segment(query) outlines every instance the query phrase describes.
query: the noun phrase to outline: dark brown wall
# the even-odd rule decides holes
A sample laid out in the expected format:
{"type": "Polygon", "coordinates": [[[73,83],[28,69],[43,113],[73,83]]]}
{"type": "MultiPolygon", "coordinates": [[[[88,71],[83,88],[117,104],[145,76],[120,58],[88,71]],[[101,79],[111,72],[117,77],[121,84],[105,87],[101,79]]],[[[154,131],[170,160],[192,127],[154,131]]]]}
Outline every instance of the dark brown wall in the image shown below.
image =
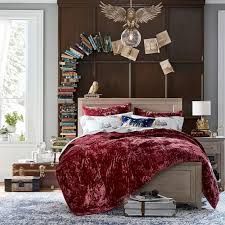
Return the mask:
{"type": "MultiPolygon", "coordinates": [[[[179,97],[183,98],[184,104],[183,106],[186,118],[186,129],[190,129],[193,125],[193,119],[191,116],[191,101],[201,99],[203,91],[203,80],[204,66],[203,62],[204,48],[203,38],[204,16],[204,0],[162,0],[164,6],[163,13],[154,20],[146,24],[141,24],[140,31],[142,35],[142,41],[139,47],[140,53],[136,62],[131,62],[131,90],[129,90],[129,67],[130,61],[120,56],[113,56],[112,54],[96,53],[91,56],[86,58],[81,64],[79,70],[82,77],[79,90],[78,96],[83,96],[88,90],[93,81],[97,80],[100,84],[103,97],[179,97]],[[150,55],[144,55],[143,39],[153,37],[158,33],[167,29],[172,39],[172,44],[162,49],[160,54],[150,55]],[[176,72],[170,75],[166,78],[163,74],[158,62],[164,60],[169,58],[176,72]]],[[[99,32],[111,34],[113,40],[118,40],[122,31],[122,24],[108,20],[100,11],[98,5],[100,0],[59,0],[59,51],[61,52],[68,48],[75,43],[79,41],[79,35],[83,32],[92,33],[99,32]]],[[[161,2],[156,0],[133,0],[134,7],[144,7],[161,2]]],[[[129,7],[129,0],[104,0],[104,2],[125,7],[129,7]]]]}

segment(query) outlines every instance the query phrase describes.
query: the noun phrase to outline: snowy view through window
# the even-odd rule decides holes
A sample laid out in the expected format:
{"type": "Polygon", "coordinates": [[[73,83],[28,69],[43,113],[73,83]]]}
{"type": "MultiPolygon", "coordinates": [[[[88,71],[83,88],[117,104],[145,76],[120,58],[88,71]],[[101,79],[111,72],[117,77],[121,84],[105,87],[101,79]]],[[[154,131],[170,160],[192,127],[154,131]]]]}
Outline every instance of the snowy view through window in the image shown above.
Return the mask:
{"type": "Polygon", "coordinates": [[[25,111],[26,97],[26,87],[27,65],[27,21],[19,20],[0,20],[0,128],[6,125],[5,120],[5,116],[7,113],[11,113],[15,111],[19,114],[22,114],[24,118],[24,122],[18,122],[16,128],[16,137],[22,134],[26,135],[25,125],[26,119],[25,111]]]}

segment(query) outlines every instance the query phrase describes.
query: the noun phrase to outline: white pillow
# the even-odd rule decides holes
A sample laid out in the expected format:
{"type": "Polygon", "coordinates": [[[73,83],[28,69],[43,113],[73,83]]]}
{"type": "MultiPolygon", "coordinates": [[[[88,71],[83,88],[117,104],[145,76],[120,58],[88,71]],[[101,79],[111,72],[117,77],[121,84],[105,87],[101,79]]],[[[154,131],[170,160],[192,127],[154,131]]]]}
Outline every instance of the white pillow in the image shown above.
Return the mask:
{"type": "MultiPolygon", "coordinates": [[[[155,121],[153,123],[152,128],[159,128],[172,129],[180,131],[182,131],[183,124],[184,120],[184,117],[178,116],[172,116],[170,117],[155,117],[155,121]]],[[[130,117],[135,118],[141,118],[145,119],[150,117],[146,117],[137,115],[133,115],[130,117]]]]}
{"type": "Polygon", "coordinates": [[[90,133],[102,131],[110,129],[111,130],[115,130],[121,127],[122,121],[122,117],[123,115],[130,116],[134,113],[133,112],[130,112],[126,113],[120,114],[105,116],[87,116],[85,115],[80,118],[80,124],[82,128],[84,136],[86,134],[90,134],[90,133]]]}
{"type": "Polygon", "coordinates": [[[177,116],[174,116],[170,117],[156,117],[152,127],[155,128],[159,128],[172,129],[180,131],[182,131],[183,124],[184,120],[184,117],[177,116]]]}

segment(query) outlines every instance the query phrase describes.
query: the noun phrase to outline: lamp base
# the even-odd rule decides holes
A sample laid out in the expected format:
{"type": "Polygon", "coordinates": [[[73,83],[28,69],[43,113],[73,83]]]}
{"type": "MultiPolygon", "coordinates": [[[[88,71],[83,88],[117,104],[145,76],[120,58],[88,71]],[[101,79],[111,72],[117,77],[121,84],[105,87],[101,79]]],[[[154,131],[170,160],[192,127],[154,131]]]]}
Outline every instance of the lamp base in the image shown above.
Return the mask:
{"type": "Polygon", "coordinates": [[[212,133],[209,128],[209,125],[208,120],[204,119],[206,118],[201,117],[201,118],[197,120],[196,125],[196,129],[195,129],[191,131],[191,135],[195,137],[210,137],[212,133]]]}
{"type": "Polygon", "coordinates": [[[209,130],[209,125],[208,120],[203,117],[200,118],[202,119],[198,119],[196,123],[196,128],[197,130],[201,130],[206,131],[204,130],[209,130]]]}

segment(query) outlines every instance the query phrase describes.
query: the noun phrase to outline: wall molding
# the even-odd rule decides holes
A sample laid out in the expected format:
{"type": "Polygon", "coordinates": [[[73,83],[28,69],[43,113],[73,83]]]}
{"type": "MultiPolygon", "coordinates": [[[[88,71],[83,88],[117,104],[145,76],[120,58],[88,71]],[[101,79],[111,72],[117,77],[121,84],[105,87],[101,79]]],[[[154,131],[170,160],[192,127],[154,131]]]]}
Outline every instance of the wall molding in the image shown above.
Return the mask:
{"type": "Polygon", "coordinates": [[[225,58],[225,42],[224,44],[225,36],[225,11],[220,10],[218,13],[218,127],[219,135],[225,135],[225,105],[224,101],[225,91],[225,62],[224,64],[225,58]]]}
{"type": "MultiPolygon", "coordinates": [[[[39,3],[44,4],[42,3],[49,4],[57,4],[57,0],[0,0],[0,4],[3,3],[23,3],[27,4],[30,3],[34,3],[38,4],[39,3]]],[[[206,0],[206,4],[225,4],[225,0],[206,0]]]]}
{"type": "Polygon", "coordinates": [[[225,0],[206,0],[206,4],[225,4],[225,0]]]}
{"type": "Polygon", "coordinates": [[[27,4],[31,3],[42,4],[57,4],[57,0],[0,0],[0,4],[3,3],[23,3],[27,4]]]}

